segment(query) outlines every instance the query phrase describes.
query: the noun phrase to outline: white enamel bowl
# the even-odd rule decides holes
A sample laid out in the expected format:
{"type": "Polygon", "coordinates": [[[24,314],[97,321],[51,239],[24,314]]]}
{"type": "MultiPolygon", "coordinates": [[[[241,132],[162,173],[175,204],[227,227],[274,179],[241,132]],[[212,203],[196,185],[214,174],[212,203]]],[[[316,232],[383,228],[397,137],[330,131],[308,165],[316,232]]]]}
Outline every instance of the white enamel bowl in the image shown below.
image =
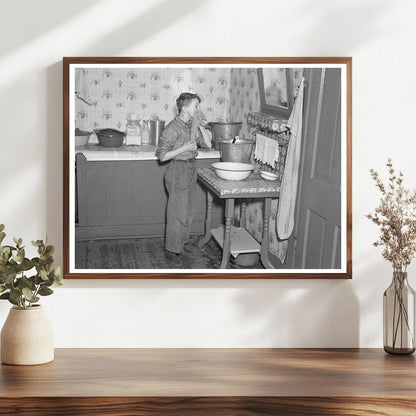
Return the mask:
{"type": "Polygon", "coordinates": [[[237,181],[246,179],[250,174],[254,167],[253,165],[248,164],[244,163],[230,162],[216,162],[211,165],[214,169],[217,175],[221,178],[225,180],[232,180],[237,181]]]}
{"type": "Polygon", "coordinates": [[[277,180],[278,176],[275,174],[271,172],[263,171],[261,171],[260,174],[262,178],[268,180],[272,181],[277,180]]]}

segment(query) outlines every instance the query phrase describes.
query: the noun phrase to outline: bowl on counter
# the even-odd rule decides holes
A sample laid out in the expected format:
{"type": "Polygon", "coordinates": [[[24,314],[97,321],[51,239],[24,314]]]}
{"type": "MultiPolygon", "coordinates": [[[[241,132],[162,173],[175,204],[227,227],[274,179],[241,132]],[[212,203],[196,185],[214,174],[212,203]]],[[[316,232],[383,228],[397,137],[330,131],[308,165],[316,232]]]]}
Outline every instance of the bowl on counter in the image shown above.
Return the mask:
{"type": "Polygon", "coordinates": [[[274,181],[278,179],[278,175],[274,173],[266,171],[261,171],[260,174],[262,178],[267,180],[274,181]]]}
{"type": "Polygon", "coordinates": [[[211,165],[214,170],[219,177],[225,180],[230,180],[237,181],[246,179],[254,168],[254,166],[250,164],[234,162],[216,162],[211,165]]]}
{"type": "Polygon", "coordinates": [[[100,145],[107,147],[119,147],[123,145],[126,133],[115,129],[109,128],[102,129],[97,129],[93,131],[97,136],[100,145]]]}
{"type": "Polygon", "coordinates": [[[75,131],[75,146],[84,146],[88,144],[88,142],[89,138],[92,133],[93,132],[83,131],[78,128],[76,128],[75,131]]]}

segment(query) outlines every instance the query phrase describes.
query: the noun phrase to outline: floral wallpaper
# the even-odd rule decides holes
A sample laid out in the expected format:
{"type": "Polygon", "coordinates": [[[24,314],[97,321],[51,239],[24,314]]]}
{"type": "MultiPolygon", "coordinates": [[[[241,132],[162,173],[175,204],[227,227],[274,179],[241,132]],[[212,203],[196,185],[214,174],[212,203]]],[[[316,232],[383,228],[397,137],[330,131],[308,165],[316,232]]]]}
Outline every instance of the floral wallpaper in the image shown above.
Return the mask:
{"type": "Polygon", "coordinates": [[[176,114],[176,99],[181,93],[186,91],[196,93],[200,96],[202,101],[200,107],[210,121],[229,121],[230,107],[230,68],[214,68],[142,68],[138,69],[126,68],[84,68],[85,84],[90,98],[91,106],[80,99],[76,99],[75,122],[77,128],[90,131],[96,128],[102,128],[111,127],[125,131],[126,119],[129,113],[136,113],[140,119],[149,119],[158,117],[168,123],[176,114]]]}
{"type": "Polygon", "coordinates": [[[230,81],[230,107],[229,118],[233,121],[242,121],[243,123],[240,132],[240,136],[243,138],[251,138],[251,132],[252,128],[247,124],[247,117],[248,113],[253,112],[260,111],[260,100],[257,73],[257,69],[253,68],[231,68],[230,81]]]}
{"type": "MultiPolygon", "coordinates": [[[[90,131],[96,128],[110,127],[125,130],[127,116],[133,112],[141,119],[159,118],[168,122],[176,115],[176,98],[184,91],[197,93],[202,99],[200,107],[210,121],[243,121],[239,137],[250,138],[255,128],[247,124],[247,113],[260,111],[260,98],[256,68],[192,68],[83,68],[85,76],[84,84],[90,97],[91,106],[80,99],[76,99],[75,114],[75,127],[90,131]]],[[[257,240],[261,242],[263,218],[263,200],[249,199],[247,207],[247,215],[246,228],[257,240]]],[[[278,199],[272,201],[272,214],[270,222],[270,252],[276,255],[278,248],[275,221],[278,204],[278,199]]],[[[292,69],[294,97],[296,97],[298,86],[303,75],[303,68],[292,69]]],[[[236,220],[239,220],[239,207],[237,203],[236,210],[236,220]]]]}

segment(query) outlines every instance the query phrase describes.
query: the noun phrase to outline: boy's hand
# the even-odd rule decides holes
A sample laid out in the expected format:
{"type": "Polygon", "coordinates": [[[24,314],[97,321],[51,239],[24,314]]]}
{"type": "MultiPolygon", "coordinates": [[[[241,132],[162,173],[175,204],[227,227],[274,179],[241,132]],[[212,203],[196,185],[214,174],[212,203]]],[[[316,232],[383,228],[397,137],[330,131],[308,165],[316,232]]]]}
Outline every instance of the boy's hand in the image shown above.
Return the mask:
{"type": "Polygon", "coordinates": [[[183,151],[192,151],[197,150],[197,145],[196,141],[192,141],[185,143],[182,147],[183,151]]]}

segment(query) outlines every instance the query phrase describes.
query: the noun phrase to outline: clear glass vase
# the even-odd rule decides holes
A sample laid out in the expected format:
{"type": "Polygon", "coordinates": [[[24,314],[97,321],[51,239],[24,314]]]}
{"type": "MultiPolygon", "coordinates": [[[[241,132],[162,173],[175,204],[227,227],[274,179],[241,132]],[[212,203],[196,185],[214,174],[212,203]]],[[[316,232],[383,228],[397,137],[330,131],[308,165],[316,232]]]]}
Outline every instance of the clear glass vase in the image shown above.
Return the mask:
{"type": "Polygon", "coordinates": [[[385,291],[383,297],[383,309],[384,349],[387,353],[394,354],[412,354],[415,350],[415,292],[408,283],[407,278],[407,272],[394,271],[391,285],[385,291]]]}

